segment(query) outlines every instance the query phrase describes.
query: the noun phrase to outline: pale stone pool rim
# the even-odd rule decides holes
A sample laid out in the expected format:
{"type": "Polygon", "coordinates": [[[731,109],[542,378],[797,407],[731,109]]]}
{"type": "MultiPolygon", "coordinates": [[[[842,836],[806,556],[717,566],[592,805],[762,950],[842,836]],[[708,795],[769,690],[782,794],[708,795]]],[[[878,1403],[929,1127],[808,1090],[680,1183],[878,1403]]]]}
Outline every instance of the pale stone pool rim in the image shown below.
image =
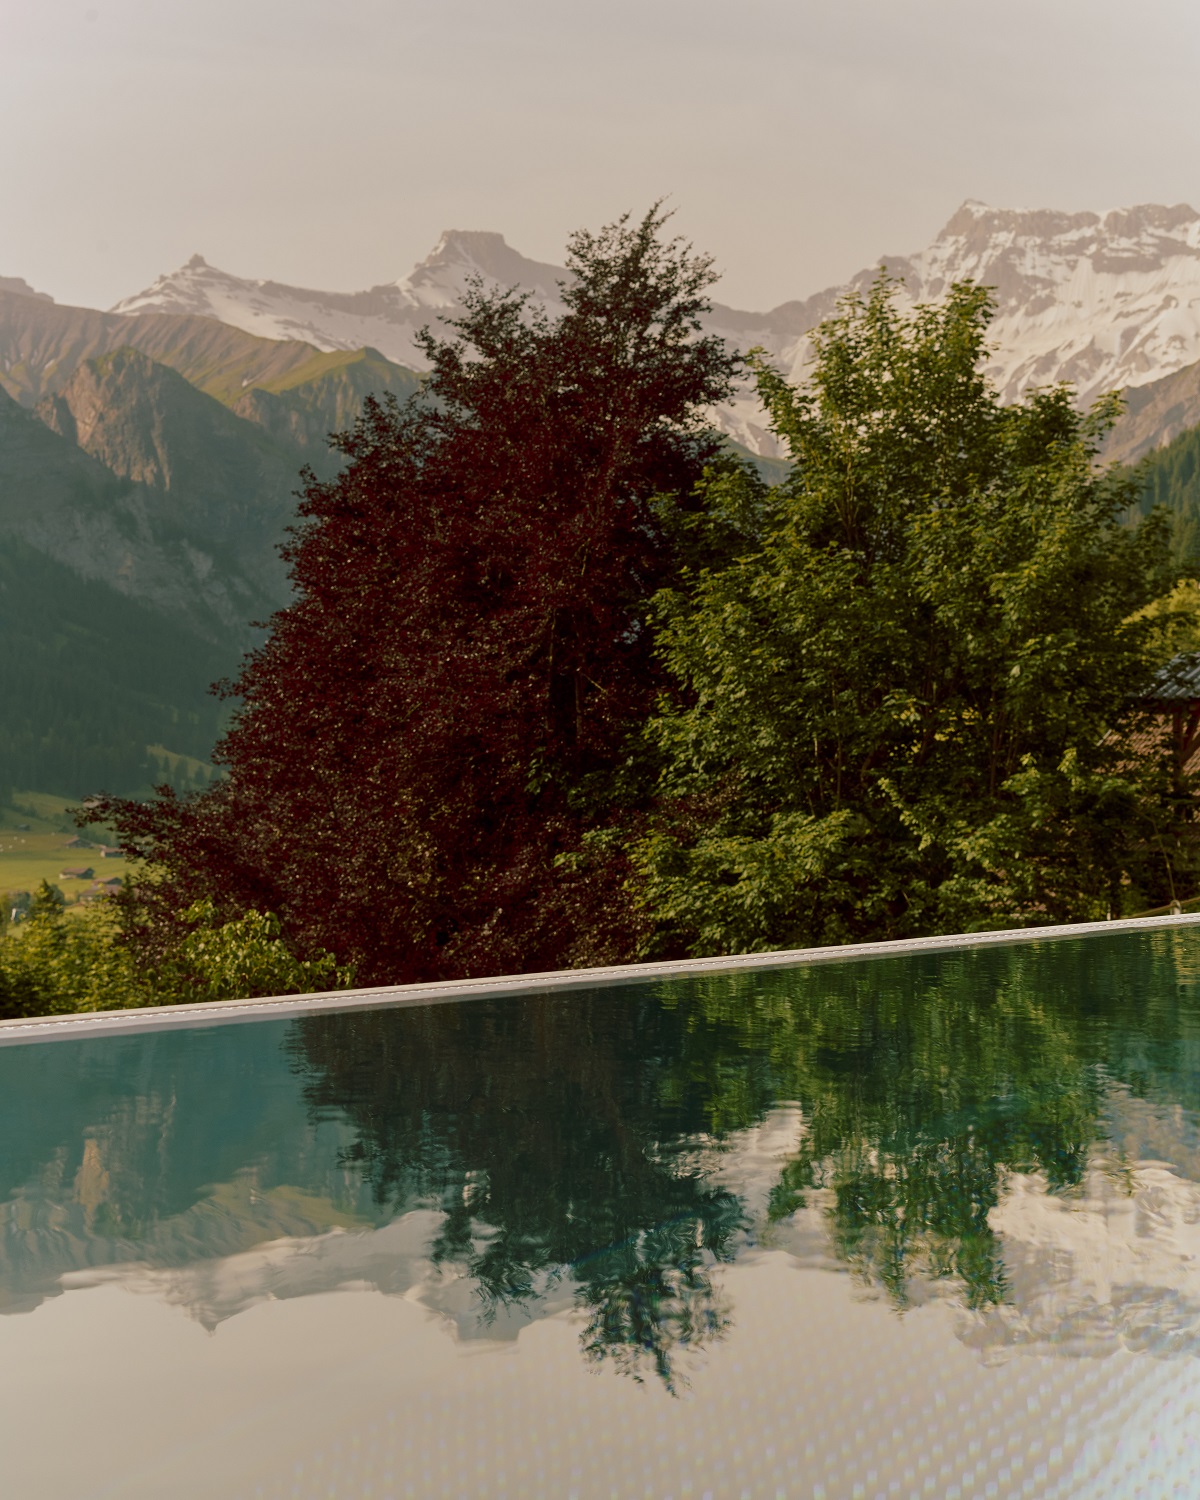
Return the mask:
{"type": "Polygon", "coordinates": [[[132,1033],[257,1021],[323,1012],[437,1004],[507,995],[520,995],[769,969],[1006,944],[1031,943],[1200,925],[1200,913],[944,935],[920,938],[638,964],[355,989],[295,995],[0,1020],[0,1046],[119,1033],[132,1033]]]}

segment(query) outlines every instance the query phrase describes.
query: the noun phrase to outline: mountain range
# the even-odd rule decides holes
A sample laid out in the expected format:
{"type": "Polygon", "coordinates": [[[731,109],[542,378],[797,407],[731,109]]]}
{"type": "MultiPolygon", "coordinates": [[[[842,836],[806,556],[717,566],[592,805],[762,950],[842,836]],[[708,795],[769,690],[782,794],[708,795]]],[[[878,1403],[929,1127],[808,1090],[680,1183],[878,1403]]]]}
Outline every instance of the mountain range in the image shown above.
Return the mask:
{"type": "Polygon", "coordinates": [[[368,393],[390,392],[402,399],[419,388],[420,377],[370,349],[327,352],[301,342],[260,339],[205,317],[133,317],[59,306],[11,277],[0,284],[0,802],[6,788],[53,790],[67,797],[98,789],[144,794],[161,771],[160,746],[194,764],[208,758],[223,712],[208,691],[213,680],[234,674],[241,654],[262,635],[253,626],[287,602],[288,584],[277,546],[294,515],[301,470],[307,465],[324,478],[337,470],[326,435],[351,425],[368,393]]]}
{"type": "MultiPolygon", "coordinates": [[[[276,548],[293,516],[301,469],[329,478],[338,466],[326,435],[351,425],[367,394],[388,392],[402,399],[419,390],[426,360],[415,338],[422,327],[460,314],[468,285],[519,286],[551,315],[560,311],[564,269],[522,256],[496,232],[451,230],[409,275],[359,292],[328,292],[233,276],[198,257],[107,311],[61,306],[17,276],[0,279],[0,669],[0,783],[76,795],[100,784],[117,791],[145,791],[155,766],[151,744],[202,760],[219,720],[207,683],[235,670],[240,654],[259,637],[253,625],[287,602],[288,585],[276,548]],[[156,665],[131,643],[158,633],[156,665]]],[[[923,251],[886,257],[837,286],[758,314],[714,304],[707,327],[741,349],[759,346],[793,380],[805,377],[809,334],[848,292],[863,293],[883,267],[906,305],[938,300],[955,280],[976,279],[996,289],[990,375],[1007,401],[1036,385],[1071,380],[1085,401],[1108,389],[1123,389],[1127,406],[1106,455],[1126,463],[1154,454],[1145,494],[1200,511],[1200,215],[1188,207],[1147,205],[1101,214],[1003,210],[968,201],[923,251]]],[[[767,464],[778,451],[748,388],[713,416],[729,436],[767,464]]]]}
{"type": "MultiPolygon", "coordinates": [[[[807,358],[807,334],[832,313],[846,291],[864,292],[881,268],[902,283],[902,303],[937,301],[955,281],[969,279],[995,287],[994,353],[988,370],[1006,400],[1015,400],[1031,386],[1070,381],[1085,401],[1110,389],[1142,389],[1200,361],[1200,214],[1187,206],[1144,205],[1100,214],[995,209],[971,200],[961,206],[927,248],[907,256],[887,255],[841,284],[759,314],[714,304],[707,327],[741,349],[760,345],[792,379],[802,378],[807,358]]],[[[404,278],[355,293],[332,293],[234,277],[197,257],[116,305],[113,313],[203,316],[269,339],[300,339],[326,352],[372,346],[389,359],[419,372],[426,364],[414,336],[423,325],[461,311],[463,291],[473,276],[489,287],[519,285],[551,314],[561,311],[560,286],[565,270],[521,256],[497,233],[447,231],[427,258],[404,278]]],[[[725,430],[756,452],[774,452],[753,399],[745,396],[719,415],[725,430]]],[[[1186,403],[1191,422],[1200,422],[1200,389],[1186,403]]]]}

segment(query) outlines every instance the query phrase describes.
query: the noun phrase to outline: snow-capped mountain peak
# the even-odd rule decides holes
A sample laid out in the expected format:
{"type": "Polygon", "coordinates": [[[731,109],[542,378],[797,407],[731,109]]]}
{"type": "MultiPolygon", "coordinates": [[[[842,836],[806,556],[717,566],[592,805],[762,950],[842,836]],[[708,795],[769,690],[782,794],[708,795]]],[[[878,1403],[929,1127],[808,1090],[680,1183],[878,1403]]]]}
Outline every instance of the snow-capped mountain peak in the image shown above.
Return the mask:
{"type": "Polygon", "coordinates": [[[117,303],[110,311],[130,315],[157,312],[206,316],[265,338],[302,340],[326,351],[371,346],[398,363],[422,370],[426,362],[413,337],[422,327],[459,311],[470,279],[480,277],[485,285],[522,285],[547,307],[558,307],[558,281],[565,273],[559,268],[530,260],[511,248],[499,233],[483,231],[445,230],[430,254],[406,277],[354,293],[324,292],[266,280],[238,278],[211,265],[197,253],[177,270],[159,277],[150,287],[117,303]]]}
{"type": "Polygon", "coordinates": [[[548,306],[559,303],[559,283],[566,274],[561,268],[528,259],[509,246],[501,234],[489,231],[446,230],[432,251],[411,273],[393,284],[402,301],[414,307],[457,310],[470,279],[478,277],[486,284],[505,287],[519,285],[548,306]]]}
{"type": "Polygon", "coordinates": [[[1200,215],[1188,205],[1139,205],[1101,213],[999,208],[969,199],[955,212],[928,247],[908,257],[888,256],[844,285],[766,315],[765,324],[779,323],[785,310],[792,327],[761,339],[794,379],[803,373],[807,346],[805,334],[833,309],[840,294],[852,290],[865,293],[882,265],[903,284],[903,301],[937,303],[956,281],[971,280],[994,288],[996,313],[990,332],[994,351],[988,370],[1006,400],[1015,400],[1030,387],[1064,381],[1074,383],[1083,402],[1106,390],[1140,386],[1200,360],[1200,215]]]}
{"type": "Polygon", "coordinates": [[[435,274],[449,267],[465,267],[473,272],[502,284],[542,285],[547,292],[553,292],[564,275],[563,270],[557,266],[532,261],[508,245],[503,235],[492,231],[471,231],[452,229],[443,232],[433,249],[409,276],[396,284],[403,285],[425,274],[435,274]]]}
{"type": "MultiPolygon", "coordinates": [[[[1070,380],[1085,402],[1104,390],[1141,386],[1200,360],[1200,215],[1188,205],[1144,204],[1102,212],[998,208],[970,199],[960,206],[926,248],[907,257],[882,257],[882,264],[903,283],[903,298],[911,303],[938,301],[955,281],[970,279],[995,288],[996,307],[990,372],[1005,399],[1015,400],[1029,387],[1070,380]]],[[[425,360],[413,337],[422,326],[457,314],[472,276],[489,285],[519,285],[552,313],[560,308],[562,269],[521,255],[497,232],[455,229],[444,232],[432,250],[407,276],[355,293],[333,293],[232,276],[196,257],[113,309],[117,313],[177,312],[206,315],[263,337],[305,340],[323,350],[374,347],[398,363],[422,370],[425,360]]],[[[834,309],[841,294],[866,290],[878,272],[879,261],[844,284],[760,314],[715,306],[708,327],[740,346],[761,345],[793,379],[804,375],[809,331],[834,309]]],[[[755,401],[748,395],[719,415],[728,431],[762,452],[772,448],[755,401]]]]}

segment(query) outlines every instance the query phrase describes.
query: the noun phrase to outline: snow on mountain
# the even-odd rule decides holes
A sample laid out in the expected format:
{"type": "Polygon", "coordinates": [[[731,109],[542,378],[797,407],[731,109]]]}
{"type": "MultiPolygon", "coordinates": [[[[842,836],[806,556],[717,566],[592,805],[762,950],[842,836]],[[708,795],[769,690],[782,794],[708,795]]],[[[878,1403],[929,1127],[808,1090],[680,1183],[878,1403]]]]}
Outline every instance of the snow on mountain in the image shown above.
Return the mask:
{"type": "MultiPolygon", "coordinates": [[[[972,200],[963,205],[926,249],[910,257],[884,257],[879,264],[903,283],[901,305],[939,301],[956,281],[971,280],[994,288],[997,311],[989,332],[994,352],[987,369],[1006,401],[1016,401],[1028,388],[1068,381],[1085,404],[1106,390],[1140,388],[1200,361],[1200,214],[1188,206],[1145,205],[1101,214],[994,209],[972,200]]],[[[802,380],[809,352],[806,334],[835,309],[839,297],[850,290],[864,294],[878,273],[878,266],[862,271],[842,288],[831,288],[804,301],[785,304],[756,320],[754,335],[793,380],[802,380]]],[[[754,402],[748,396],[733,404],[742,439],[759,451],[771,451],[766,441],[753,441],[754,402]]],[[[713,308],[718,332],[731,322],[726,309],[713,308]]]]}
{"type": "Polygon", "coordinates": [[[432,252],[406,278],[354,293],[334,293],[298,288],[267,280],[245,280],[223,272],[196,255],[177,271],[161,277],[144,291],[117,303],[110,311],[126,314],[161,312],[208,316],[263,338],[303,340],[325,351],[373,347],[391,360],[417,370],[427,365],[413,337],[424,325],[436,325],[439,317],[459,312],[469,279],[477,275],[489,286],[522,285],[547,307],[558,307],[557,281],[565,274],[561,269],[529,260],[510,248],[498,233],[451,230],[444,233],[432,252]]]}
{"type": "Polygon", "coordinates": [[[903,278],[914,301],[937,301],[955,280],[968,279],[996,288],[997,315],[990,332],[997,351],[990,369],[1005,398],[1013,401],[1028,387],[1069,380],[1085,401],[1106,390],[1139,386],[1200,360],[1200,215],[1186,205],[1144,205],[1105,213],[999,210],[969,201],[954,215],[932,244],[910,260],[889,263],[889,270],[903,278]]]}
{"type": "MultiPolygon", "coordinates": [[[[956,280],[970,279],[995,287],[998,311],[991,330],[995,351],[989,370],[1006,400],[1015,400],[1029,387],[1070,380],[1085,402],[1104,390],[1142,386],[1200,360],[1200,214],[1188,206],[1145,205],[1104,213],[995,209],[971,200],[961,207],[927,248],[907,257],[884,257],[880,263],[903,282],[906,303],[938,301],[956,280]]],[[[420,370],[425,362],[413,339],[419,327],[458,313],[469,276],[478,275],[487,286],[520,285],[551,312],[558,310],[561,269],[523,257],[495,233],[451,230],[408,277],[353,294],[329,293],[234,277],[195,257],[184,267],[115,306],[115,313],[184,312],[208,316],[261,336],[304,340],[326,350],[372,346],[394,361],[420,370]]],[[[708,326],[742,349],[761,345],[793,379],[802,378],[808,350],[806,334],[834,309],[843,292],[867,289],[879,269],[873,266],[844,284],[760,314],[715,305],[708,326]]],[[[722,427],[758,452],[774,451],[755,400],[748,392],[719,414],[722,427]]]]}

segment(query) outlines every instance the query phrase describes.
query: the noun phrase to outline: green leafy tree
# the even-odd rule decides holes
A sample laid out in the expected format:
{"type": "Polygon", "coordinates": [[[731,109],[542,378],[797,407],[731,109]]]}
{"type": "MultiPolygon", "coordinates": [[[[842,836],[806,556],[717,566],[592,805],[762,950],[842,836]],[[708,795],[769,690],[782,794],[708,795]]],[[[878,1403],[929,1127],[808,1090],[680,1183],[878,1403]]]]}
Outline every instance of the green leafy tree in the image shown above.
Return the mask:
{"type": "Polygon", "coordinates": [[[278,920],[272,914],[253,911],[220,923],[212,903],[202,901],[176,916],[177,941],[151,965],[138,963],[122,929],[120,904],[115,898],[100,899],[82,911],[68,912],[62,891],[44,881],[30,902],[27,921],[0,931],[0,1016],[36,1016],[244,998],[251,995],[301,993],[347,986],[353,978],[351,969],[338,968],[332,955],[320,952],[306,959],[297,958],[283,938],[278,920]]]}
{"type": "Polygon", "coordinates": [[[28,907],[28,919],[0,933],[0,1015],[11,1017],[113,1009],[155,1003],[136,969],[130,951],[118,942],[118,926],[111,902],[101,900],[81,913],[68,913],[62,890],[42,880],[28,907]]]}
{"type": "Polygon", "coordinates": [[[353,980],[352,968],[339,968],[333,955],[324,951],[304,960],[295,956],[283,937],[277,916],[252,910],[222,923],[211,900],[202,900],[180,915],[187,932],[169,958],[154,975],[153,982],[161,1003],[184,1001],[201,1002],[258,996],[315,992],[347,987],[353,980]]]}
{"type": "Polygon", "coordinates": [[[644,899],[665,944],[702,954],[1097,916],[1158,893],[1165,876],[1157,850],[1168,814],[1166,771],[1130,753],[1131,700],[1162,640],[1161,617],[1138,612],[1171,583],[1165,522],[1154,514],[1133,528],[1119,524],[1131,501],[1130,479],[1097,467],[1096,450],[1118,407],[1112,398],[1080,415],[1067,388],[1043,389],[1005,408],[981,371],[991,307],[987,290],[960,283],[942,305],[901,315],[894,285],[882,274],[866,300],[852,295],[814,335],[811,380],[799,391],[760,362],[758,390],[794,464],[788,481],[769,490],[750,472],[722,478],[715,505],[693,527],[697,560],[684,584],[658,595],[659,648],[677,691],[663,699],[648,732],[663,758],[660,812],[635,845],[644,899]]]}

